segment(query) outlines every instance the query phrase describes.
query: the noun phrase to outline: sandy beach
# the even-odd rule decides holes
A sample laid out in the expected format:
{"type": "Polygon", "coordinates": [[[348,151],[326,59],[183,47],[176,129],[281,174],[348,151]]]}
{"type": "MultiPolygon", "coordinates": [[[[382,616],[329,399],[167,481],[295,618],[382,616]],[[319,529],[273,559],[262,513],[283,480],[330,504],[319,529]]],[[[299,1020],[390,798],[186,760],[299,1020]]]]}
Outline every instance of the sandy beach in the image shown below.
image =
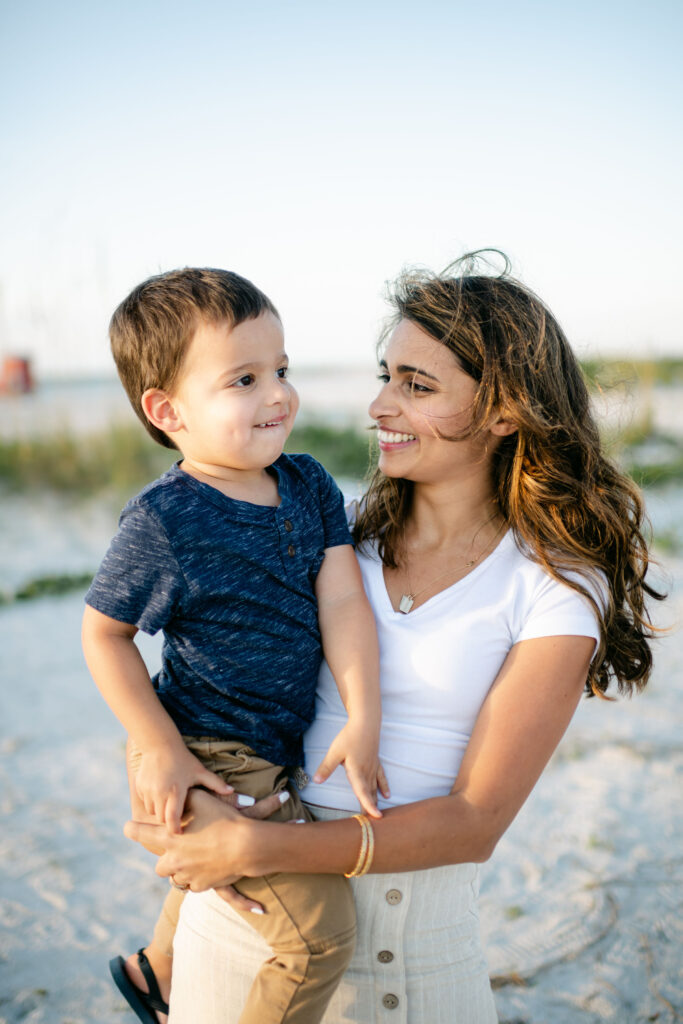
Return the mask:
{"type": "MultiPolygon", "coordinates": [[[[603,1022],[672,1024],[683,1016],[682,940],[683,838],[681,712],[683,693],[683,644],[680,630],[658,642],[654,678],[645,693],[629,701],[583,701],[562,744],[529,801],[483,871],[482,920],[500,1019],[507,1024],[565,1024],[603,1022]]],[[[166,886],[153,872],[153,859],[121,835],[127,810],[122,731],[96,691],[81,658],[79,637],[83,593],[10,604],[0,608],[0,751],[0,1024],[115,1024],[134,1019],[109,980],[108,959],[144,943],[166,886]]],[[[0,550],[5,588],[49,571],[94,569],[115,524],[115,509],[97,503],[73,505],[63,499],[5,498],[0,511],[0,550]]],[[[674,592],[659,616],[670,625],[683,620],[683,561],[669,559],[665,566],[674,592]]],[[[681,489],[653,496],[650,511],[663,529],[683,521],[681,489]]],[[[144,637],[144,654],[154,664],[159,643],[144,637]]]]}

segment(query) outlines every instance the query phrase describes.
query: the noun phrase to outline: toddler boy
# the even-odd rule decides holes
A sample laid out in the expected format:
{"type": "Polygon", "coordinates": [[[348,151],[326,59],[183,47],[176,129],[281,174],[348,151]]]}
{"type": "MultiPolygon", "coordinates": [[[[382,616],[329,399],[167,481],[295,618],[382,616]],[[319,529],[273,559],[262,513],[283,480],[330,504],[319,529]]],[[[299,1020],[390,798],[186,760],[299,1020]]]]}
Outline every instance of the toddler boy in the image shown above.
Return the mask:
{"type": "MultiPolygon", "coordinates": [[[[245,802],[282,792],[281,820],[308,816],[294,790],[284,797],[290,772],[302,764],[302,735],[313,718],[317,673],[324,652],[350,717],[331,746],[318,773],[322,780],[342,762],[363,810],[377,817],[376,786],[387,789],[377,758],[380,717],[377,643],[373,620],[351,544],[340,491],[325,470],[309,456],[282,454],[299,405],[288,378],[282,326],[273,303],[249,281],[227,271],[189,268],[151,278],[133,290],[111,317],[110,338],[118,372],[136,413],[157,442],[180,451],[182,460],[125,505],[116,535],[86,596],[82,641],[88,666],[105,699],[128,731],[134,818],[146,813],[178,832],[188,788],[198,785],[223,795],[237,789],[245,802]],[[152,682],[134,641],[137,630],[164,635],[161,669],[152,682]]],[[[264,916],[247,916],[273,948],[274,956],[260,970],[241,1018],[242,1024],[318,1022],[352,954],[356,918],[347,882],[338,876],[279,875],[270,877],[264,916]]],[[[141,1021],[164,1020],[170,986],[172,941],[181,895],[171,890],[151,944],[134,959],[111,963],[114,979],[141,1021]]],[[[249,898],[251,879],[241,879],[238,890],[249,898]]]]}

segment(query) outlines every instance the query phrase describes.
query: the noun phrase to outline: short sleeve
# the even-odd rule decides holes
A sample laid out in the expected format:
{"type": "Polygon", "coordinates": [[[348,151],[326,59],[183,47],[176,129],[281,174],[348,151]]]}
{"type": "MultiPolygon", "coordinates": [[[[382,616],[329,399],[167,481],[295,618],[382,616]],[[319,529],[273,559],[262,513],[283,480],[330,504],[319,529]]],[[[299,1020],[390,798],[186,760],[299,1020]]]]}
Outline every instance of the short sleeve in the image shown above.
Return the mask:
{"type": "Polygon", "coordinates": [[[86,603],[102,613],[122,622],[132,625],[152,635],[164,628],[179,608],[185,593],[185,581],[165,531],[152,513],[137,504],[122,512],[118,530],[85,597],[86,603]]]}
{"type": "MultiPolygon", "coordinates": [[[[513,642],[544,637],[567,635],[588,636],[599,642],[600,630],[596,612],[586,598],[566,584],[561,583],[547,575],[531,600],[529,610],[518,634],[513,642]]],[[[582,579],[581,583],[591,590],[600,604],[603,597],[599,585],[592,586],[582,579]]]]}
{"type": "Polygon", "coordinates": [[[350,533],[343,494],[333,477],[325,470],[323,466],[311,457],[307,457],[310,459],[311,476],[315,475],[320,509],[323,523],[324,539],[324,548],[328,548],[353,543],[350,533]]]}

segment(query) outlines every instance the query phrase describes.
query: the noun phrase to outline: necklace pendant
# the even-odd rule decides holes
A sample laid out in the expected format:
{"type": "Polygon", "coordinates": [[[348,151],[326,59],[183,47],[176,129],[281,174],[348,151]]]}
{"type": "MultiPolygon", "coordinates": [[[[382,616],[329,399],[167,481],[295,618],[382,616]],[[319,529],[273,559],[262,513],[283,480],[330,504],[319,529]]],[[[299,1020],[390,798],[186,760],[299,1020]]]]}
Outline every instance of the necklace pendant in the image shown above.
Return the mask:
{"type": "Polygon", "coordinates": [[[414,603],[414,597],[409,594],[402,594],[399,604],[399,611],[404,614],[409,613],[414,603]]]}

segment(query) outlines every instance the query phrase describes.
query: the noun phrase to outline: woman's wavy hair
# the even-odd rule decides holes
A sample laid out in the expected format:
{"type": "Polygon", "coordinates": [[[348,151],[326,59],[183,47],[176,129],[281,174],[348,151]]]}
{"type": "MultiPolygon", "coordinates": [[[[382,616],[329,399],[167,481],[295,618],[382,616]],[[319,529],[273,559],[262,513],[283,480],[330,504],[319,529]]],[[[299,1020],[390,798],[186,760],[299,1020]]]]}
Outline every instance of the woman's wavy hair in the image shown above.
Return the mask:
{"type": "MultiPolygon", "coordinates": [[[[478,435],[500,413],[516,424],[516,433],[502,439],[493,456],[494,491],[500,511],[521,547],[553,577],[585,595],[599,618],[601,638],[587,680],[587,692],[602,697],[614,676],[620,693],[643,689],[651,672],[652,656],[649,641],[656,633],[646,607],[646,597],[660,599],[665,596],[646,581],[649,559],[645,535],[646,520],[642,496],[633,482],[604,456],[583,373],[558,322],[538,297],[510,275],[510,261],[495,249],[466,254],[438,276],[425,271],[405,271],[388,292],[394,311],[380,340],[380,349],[395,325],[405,318],[451,350],[464,370],[478,383],[469,429],[451,441],[478,435]],[[481,273],[481,262],[489,262],[488,252],[504,260],[501,274],[481,273]],[[607,583],[606,600],[596,600],[596,569],[607,583]]],[[[387,477],[376,469],[355,527],[356,542],[377,541],[381,559],[389,568],[399,565],[405,522],[411,508],[412,482],[387,477]]]]}

